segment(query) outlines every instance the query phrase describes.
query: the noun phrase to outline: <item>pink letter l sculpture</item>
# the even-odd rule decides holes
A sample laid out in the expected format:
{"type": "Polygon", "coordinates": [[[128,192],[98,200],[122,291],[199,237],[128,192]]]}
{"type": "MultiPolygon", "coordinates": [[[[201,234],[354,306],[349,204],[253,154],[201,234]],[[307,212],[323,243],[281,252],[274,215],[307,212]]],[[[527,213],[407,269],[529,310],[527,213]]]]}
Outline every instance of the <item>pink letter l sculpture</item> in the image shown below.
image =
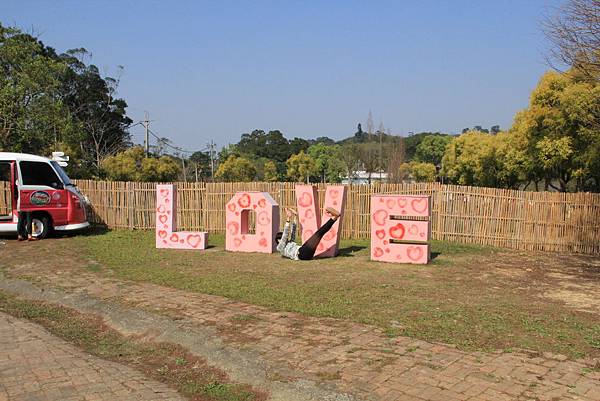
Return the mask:
{"type": "Polygon", "coordinates": [[[427,264],[430,259],[430,251],[429,246],[426,242],[430,239],[430,196],[375,195],[371,199],[371,260],[398,263],[427,264]],[[421,220],[405,220],[406,217],[421,218],[421,220]]]}
{"type": "Polygon", "coordinates": [[[279,206],[267,192],[237,192],[231,200],[226,205],[226,250],[237,252],[250,252],[273,253],[276,248],[275,236],[279,228],[279,206]],[[254,234],[249,232],[249,212],[253,210],[256,214],[256,229],[254,234]]]}
{"type": "Polygon", "coordinates": [[[156,248],[183,249],[196,249],[201,250],[206,249],[208,241],[208,232],[185,232],[183,231],[177,232],[176,215],[176,190],[173,184],[162,184],[157,186],[156,193],[156,248]]]}

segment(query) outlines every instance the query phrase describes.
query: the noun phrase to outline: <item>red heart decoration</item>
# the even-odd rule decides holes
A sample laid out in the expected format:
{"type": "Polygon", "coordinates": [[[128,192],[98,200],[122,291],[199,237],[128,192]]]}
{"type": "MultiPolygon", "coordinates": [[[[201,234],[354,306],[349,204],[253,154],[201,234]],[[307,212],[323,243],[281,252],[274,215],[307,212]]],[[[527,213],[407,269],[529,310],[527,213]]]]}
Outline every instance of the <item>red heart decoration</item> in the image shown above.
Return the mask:
{"type": "Polygon", "coordinates": [[[395,199],[387,199],[386,204],[388,209],[394,209],[395,205],[396,204],[395,199]]]}
{"type": "Polygon", "coordinates": [[[165,205],[161,205],[157,208],[157,212],[160,213],[165,213],[165,205]]]}
{"type": "Polygon", "coordinates": [[[399,197],[401,198],[398,198],[398,203],[401,208],[404,208],[407,204],[407,199],[403,197],[399,197]]]}
{"type": "Polygon", "coordinates": [[[398,224],[390,228],[389,233],[392,238],[397,239],[401,239],[404,237],[405,233],[405,228],[403,224],[402,223],[398,223],[398,224]]]}
{"type": "Polygon", "coordinates": [[[382,230],[376,230],[375,235],[376,233],[376,235],[379,239],[383,239],[385,236],[385,230],[381,229],[382,230]]]}
{"type": "Polygon", "coordinates": [[[246,194],[241,195],[237,202],[238,204],[241,208],[245,208],[249,207],[251,203],[251,199],[249,194],[246,193],[246,194]]]}
{"type": "Polygon", "coordinates": [[[375,224],[380,226],[384,225],[386,220],[388,216],[388,212],[382,209],[373,213],[373,219],[375,223],[375,224]]]}
{"type": "Polygon", "coordinates": [[[407,255],[411,260],[416,261],[420,260],[422,258],[423,254],[423,248],[415,246],[412,246],[407,248],[407,255]]]}
{"type": "Polygon", "coordinates": [[[306,209],[304,214],[306,219],[310,219],[314,218],[314,213],[312,209],[306,209]]]}
{"type": "Polygon", "coordinates": [[[422,213],[426,211],[428,207],[428,199],[426,198],[416,198],[418,199],[414,199],[411,201],[411,205],[414,211],[418,213],[422,213]]]}
{"type": "Polygon", "coordinates": [[[201,240],[201,236],[198,234],[192,234],[188,235],[186,240],[188,244],[194,248],[197,248],[200,244],[201,240]]]}
{"type": "Polygon", "coordinates": [[[169,233],[165,230],[159,230],[158,232],[158,236],[161,238],[166,238],[168,234],[169,233]]]}
{"type": "Polygon", "coordinates": [[[267,211],[262,211],[260,212],[259,213],[257,219],[258,224],[261,225],[268,225],[271,221],[271,220],[267,211]]]}
{"type": "Polygon", "coordinates": [[[231,202],[233,203],[229,203],[227,206],[229,210],[229,211],[234,212],[236,208],[236,207],[235,203],[231,202]]]}
{"type": "Polygon", "coordinates": [[[163,224],[167,223],[168,217],[167,215],[159,215],[159,221],[163,224]]]}
{"type": "Polygon", "coordinates": [[[300,207],[308,207],[312,205],[313,204],[313,200],[311,194],[307,192],[303,192],[297,202],[300,207]]]}
{"type": "Polygon", "coordinates": [[[382,248],[376,247],[373,252],[373,256],[376,258],[383,256],[384,252],[382,248]]]}
{"type": "Polygon", "coordinates": [[[242,242],[239,238],[235,238],[234,241],[234,243],[235,247],[239,247],[240,246],[242,242]]]}
{"type": "Polygon", "coordinates": [[[261,198],[258,202],[259,207],[264,208],[266,205],[266,200],[263,198],[261,198]]]}
{"type": "Polygon", "coordinates": [[[336,235],[337,234],[335,229],[330,229],[323,237],[324,240],[329,241],[334,239],[336,235]]]}
{"type": "Polygon", "coordinates": [[[174,242],[178,242],[179,241],[179,237],[177,233],[172,233],[172,235],[170,237],[170,241],[174,242]]]}
{"type": "Polygon", "coordinates": [[[169,189],[161,189],[160,191],[160,195],[164,197],[166,197],[170,194],[171,190],[169,189]]]}
{"type": "Polygon", "coordinates": [[[229,234],[232,235],[232,236],[237,234],[239,230],[239,226],[238,222],[232,221],[227,224],[227,229],[229,234]]]}
{"type": "Polygon", "coordinates": [[[417,225],[414,224],[413,223],[409,229],[409,233],[414,236],[416,236],[418,233],[418,229],[417,225]]]}
{"type": "Polygon", "coordinates": [[[332,189],[329,191],[329,195],[334,199],[337,199],[339,197],[340,191],[336,189],[332,189]]]}
{"type": "Polygon", "coordinates": [[[259,245],[262,247],[267,247],[268,244],[266,238],[261,238],[259,241],[259,245]]]}

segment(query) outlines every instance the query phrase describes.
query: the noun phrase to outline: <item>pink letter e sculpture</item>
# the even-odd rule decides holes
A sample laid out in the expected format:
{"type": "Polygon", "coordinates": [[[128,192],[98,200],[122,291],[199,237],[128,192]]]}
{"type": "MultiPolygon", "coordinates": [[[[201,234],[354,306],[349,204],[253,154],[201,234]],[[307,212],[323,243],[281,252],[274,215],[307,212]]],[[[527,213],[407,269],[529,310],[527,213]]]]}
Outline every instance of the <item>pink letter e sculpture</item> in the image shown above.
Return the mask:
{"type": "Polygon", "coordinates": [[[302,229],[302,242],[307,241],[328,217],[324,212],[326,207],[332,207],[342,213],[329,232],[327,232],[318,245],[315,256],[320,258],[337,256],[339,248],[339,243],[341,235],[341,226],[346,199],[346,187],[342,185],[333,185],[326,188],[322,217],[321,216],[318,203],[317,188],[311,185],[296,185],[295,187],[298,216],[302,229]]]}
{"type": "Polygon", "coordinates": [[[373,195],[371,199],[371,260],[396,263],[427,264],[430,259],[430,250],[427,242],[430,238],[431,226],[430,220],[430,196],[373,195]],[[420,218],[420,220],[406,220],[405,217],[420,218]]]}
{"type": "Polygon", "coordinates": [[[177,221],[176,210],[176,190],[173,184],[161,184],[157,185],[156,194],[156,248],[179,249],[194,249],[201,250],[206,249],[208,241],[208,232],[183,232],[185,231],[176,232],[177,228],[176,219],[177,221]]]}
{"type": "Polygon", "coordinates": [[[237,192],[231,200],[226,205],[226,250],[236,252],[250,252],[273,253],[276,248],[275,236],[279,228],[279,206],[267,192],[237,192]],[[249,233],[249,212],[253,210],[256,214],[255,233],[249,233]]]}

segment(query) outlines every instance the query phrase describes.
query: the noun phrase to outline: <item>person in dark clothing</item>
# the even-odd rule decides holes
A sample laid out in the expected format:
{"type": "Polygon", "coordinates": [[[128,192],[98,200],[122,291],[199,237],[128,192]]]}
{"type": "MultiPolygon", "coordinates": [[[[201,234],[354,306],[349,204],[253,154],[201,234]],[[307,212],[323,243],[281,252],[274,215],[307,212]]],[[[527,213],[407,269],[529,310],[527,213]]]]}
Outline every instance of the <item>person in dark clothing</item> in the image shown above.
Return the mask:
{"type": "Polygon", "coordinates": [[[285,257],[294,260],[309,260],[313,259],[315,253],[319,243],[323,237],[332,227],[340,216],[339,212],[332,208],[326,208],[326,212],[331,218],[324,224],[301,246],[295,242],[297,224],[295,220],[296,216],[296,212],[290,209],[286,209],[287,218],[283,232],[277,233],[276,238],[278,242],[277,250],[285,257]]]}
{"type": "Polygon", "coordinates": [[[18,241],[22,241],[26,239],[30,240],[37,240],[37,238],[32,235],[33,231],[32,230],[32,212],[18,212],[18,222],[17,226],[18,236],[18,241]]]}

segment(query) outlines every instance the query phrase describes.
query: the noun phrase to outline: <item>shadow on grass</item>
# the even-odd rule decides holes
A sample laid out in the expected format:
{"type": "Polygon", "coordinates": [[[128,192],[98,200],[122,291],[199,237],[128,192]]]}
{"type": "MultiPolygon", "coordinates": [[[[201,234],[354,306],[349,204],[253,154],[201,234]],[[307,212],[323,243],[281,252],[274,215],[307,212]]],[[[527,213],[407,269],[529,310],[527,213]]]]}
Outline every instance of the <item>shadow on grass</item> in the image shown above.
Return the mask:
{"type": "Polygon", "coordinates": [[[339,249],[339,251],[338,256],[347,257],[352,257],[357,256],[354,253],[362,250],[367,248],[367,246],[358,245],[353,245],[351,246],[339,249]]]}
{"type": "Polygon", "coordinates": [[[74,236],[80,236],[84,237],[93,236],[97,236],[106,234],[111,231],[106,225],[94,224],[96,225],[91,225],[86,229],[70,232],[59,232],[55,231],[54,234],[55,237],[61,237],[65,236],[69,237],[74,236]]]}

